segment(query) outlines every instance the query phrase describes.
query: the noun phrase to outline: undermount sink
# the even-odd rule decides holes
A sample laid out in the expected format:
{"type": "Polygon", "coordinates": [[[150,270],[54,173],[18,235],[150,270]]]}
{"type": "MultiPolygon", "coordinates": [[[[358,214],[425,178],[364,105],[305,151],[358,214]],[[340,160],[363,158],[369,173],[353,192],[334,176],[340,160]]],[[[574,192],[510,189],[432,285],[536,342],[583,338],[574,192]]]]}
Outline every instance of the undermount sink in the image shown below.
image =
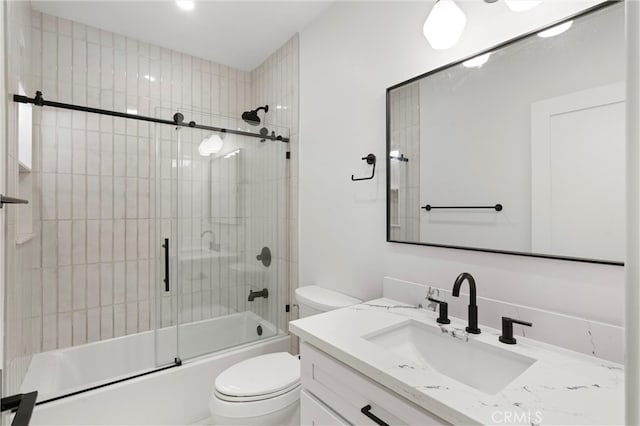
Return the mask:
{"type": "Polygon", "coordinates": [[[452,331],[448,328],[435,327],[413,320],[409,321],[365,335],[363,338],[398,356],[418,365],[431,367],[443,375],[488,394],[496,394],[531,366],[536,360],[476,340],[472,338],[468,339],[463,331],[452,331]]]}

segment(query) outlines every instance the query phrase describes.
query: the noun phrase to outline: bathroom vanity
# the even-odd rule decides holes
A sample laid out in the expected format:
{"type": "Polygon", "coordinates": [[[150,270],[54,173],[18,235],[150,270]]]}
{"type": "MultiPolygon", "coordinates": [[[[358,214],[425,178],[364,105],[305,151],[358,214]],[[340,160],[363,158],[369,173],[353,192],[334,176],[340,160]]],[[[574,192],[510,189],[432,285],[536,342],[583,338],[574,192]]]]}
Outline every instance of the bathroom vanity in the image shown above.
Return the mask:
{"type": "Polygon", "coordinates": [[[454,424],[623,424],[623,370],[622,365],[518,336],[515,346],[499,342],[500,331],[480,325],[483,333],[474,335],[465,332],[466,320],[454,318],[446,325],[436,323],[437,314],[429,310],[384,298],[290,323],[290,330],[301,338],[302,383],[301,424],[410,424],[431,425],[454,424]]]}
{"type": "Polygon", "coordinates": [[[301,347],[302,370],[301,425],[332,425],[365,424],[373,422],[373,424],[400,424],[443,425],[450,424],[431,413],[418,407],[361,374],[322,351],[304,342],[301,347]]]}

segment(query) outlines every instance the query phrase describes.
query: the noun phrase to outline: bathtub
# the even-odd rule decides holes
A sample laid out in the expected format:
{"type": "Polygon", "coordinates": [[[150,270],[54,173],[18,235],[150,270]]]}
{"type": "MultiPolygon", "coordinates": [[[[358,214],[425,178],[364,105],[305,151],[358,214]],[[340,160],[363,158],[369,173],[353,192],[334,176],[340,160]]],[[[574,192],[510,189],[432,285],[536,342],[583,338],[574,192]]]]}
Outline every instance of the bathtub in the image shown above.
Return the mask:
{"type": "MultiPolygon", "coordinates": [[[[289,336],[277,332],[274,326],[252,312],[241,312],[213,319],[195,322],[180,326],[180,352],[185,358],[192,354],[213,353],[184,361],[183,365],[38,405],[34,411],[31,425],[113,424],[191,424],[208,417],[207,405],[215,377],[223,370],[234,363],[257,355],[289,350],[289,336]],[[262,334],[258,336],[257,327],[262,327],[262,334]]],[[[38,402],[156,369],[156,363],[165,364],[172,361],[176,353],[176,326],[162,329],[34,355],[21,388],[22,392],[39,390],[38,402]],[[166,359],[156,359],[155,344],[159,345],[157,354],[164,354],[166,359]]]]}

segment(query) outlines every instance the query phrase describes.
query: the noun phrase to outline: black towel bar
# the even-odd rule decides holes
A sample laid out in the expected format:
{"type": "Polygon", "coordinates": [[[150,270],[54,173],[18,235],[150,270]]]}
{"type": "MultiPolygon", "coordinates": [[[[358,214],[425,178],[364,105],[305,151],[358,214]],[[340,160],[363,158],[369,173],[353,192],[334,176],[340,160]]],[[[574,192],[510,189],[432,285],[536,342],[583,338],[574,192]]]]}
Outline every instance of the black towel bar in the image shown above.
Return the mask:
{"type": "Polygon", "coordinates": [[[420,208],[425,210],[430,211],[434,209],[492,209],[498,212],[503,210],[503,204],[497,204],[490,206],[433,206],[428,204],[420,208]]]}

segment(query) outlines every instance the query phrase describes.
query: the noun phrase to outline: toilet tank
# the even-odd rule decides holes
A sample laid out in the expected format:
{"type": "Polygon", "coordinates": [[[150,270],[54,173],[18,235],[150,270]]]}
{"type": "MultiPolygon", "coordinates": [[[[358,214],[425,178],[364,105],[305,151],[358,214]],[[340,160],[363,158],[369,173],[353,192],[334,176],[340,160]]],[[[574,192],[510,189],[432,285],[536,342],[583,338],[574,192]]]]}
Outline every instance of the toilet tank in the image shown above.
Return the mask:
{"type": "Polygon", "coordinates": [[[362,301],[352,297],[332,290],[317,286],[312,285],[297,288],[295,291],[297,302],[299,306],[299,316],[302,318],[317,314],[353,305],[361,303],[362,301]]]}

